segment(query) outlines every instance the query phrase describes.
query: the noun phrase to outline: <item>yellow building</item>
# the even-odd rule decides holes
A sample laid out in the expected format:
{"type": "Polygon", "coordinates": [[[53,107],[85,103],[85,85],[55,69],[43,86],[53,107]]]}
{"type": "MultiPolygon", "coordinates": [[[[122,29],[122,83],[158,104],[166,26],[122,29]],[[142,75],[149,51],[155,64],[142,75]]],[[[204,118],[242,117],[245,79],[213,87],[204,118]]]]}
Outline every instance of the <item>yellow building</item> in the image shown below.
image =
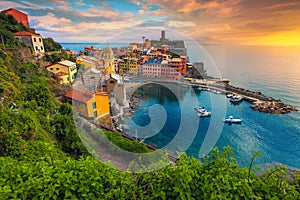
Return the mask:
{"type": "Polygon", "coordinates": [[[109,104],[109,97],[107,93],[103,92],[96,92],[96,93],[89,91],[77,90],[73,90],[69,92],[64,96],[66,97],[68,102],[73,105],[73,107],[78,113],[84,117],[97,119],[104,116],[110,113],[109,104]]]}
{"type": "Polygon", "coordinates": [[[76,64],[83,66],[85,70],[86,69],[91,67],[95,68],[93,67],[96,67],[95,63],[91,61],[84,59],[80,57],[77,57],[76,62],[76,64]]]}
{"type": "Polygon", "coordinates": [[[118,65],[120,72],[121,73],[128,73],[128,72],[132,75],[137,76],[138,74],[138,59],[130,58],[127,58],[119,60],[118,65]]]}
{"type": "Polygon", "coordinates": [[[56,63],[46,66],[46,70],[52,73],[56,76],[59,81],[60,84],[70,83],[74,81],[77,76],[77,68],[76,63],[66,60],[56,63]]]}

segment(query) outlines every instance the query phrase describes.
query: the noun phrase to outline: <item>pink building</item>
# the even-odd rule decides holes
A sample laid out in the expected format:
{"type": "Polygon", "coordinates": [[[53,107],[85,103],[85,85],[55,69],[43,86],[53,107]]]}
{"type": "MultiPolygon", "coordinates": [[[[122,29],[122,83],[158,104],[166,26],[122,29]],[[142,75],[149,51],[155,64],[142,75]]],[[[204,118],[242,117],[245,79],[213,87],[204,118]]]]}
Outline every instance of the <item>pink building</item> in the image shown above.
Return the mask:
{"type": "Polygon", "coordinates": [[[173,80],[179,80],[181,77],[181,73],[176,70],[178,69],[170,67],[167,61],[162,61],[164,62],[159,61],[151,60],[145,63],[146,64],[141,65],[141,73],[143,77],[151,78],[155,78],[173,80]]]}

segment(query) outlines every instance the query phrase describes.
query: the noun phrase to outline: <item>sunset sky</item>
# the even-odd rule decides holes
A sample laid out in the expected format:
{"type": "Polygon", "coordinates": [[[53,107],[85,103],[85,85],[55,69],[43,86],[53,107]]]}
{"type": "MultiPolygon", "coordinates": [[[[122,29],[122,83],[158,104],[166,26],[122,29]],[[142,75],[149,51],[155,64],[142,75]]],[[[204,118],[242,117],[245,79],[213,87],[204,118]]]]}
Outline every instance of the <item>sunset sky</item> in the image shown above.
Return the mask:
{"type": "Polygon", "coordinates": [[[179,0],[83,0],[79,1],[67,0],[32,0],[28,1],[6,0],[0,0],[0,9],[2,10],[13,7],[28,14],[30,21],[30,26],[44,37],[51,37],[60,42],[100,42],[112,37],[116,38],[117,42],[126,42],[123,40],[138,40],[143,35],[150,39],[159,39],[160,34],[156,32],[146,31],[151,27],[159,29],[173,30],[190,37],[200,43],[211,44],[235,44],[258,45],[276,45],[280,46],[295,45],[300,45],[300,0],[294,0],[179,0]],[[116,33],[120,37],[115,37],[116,33]]]}

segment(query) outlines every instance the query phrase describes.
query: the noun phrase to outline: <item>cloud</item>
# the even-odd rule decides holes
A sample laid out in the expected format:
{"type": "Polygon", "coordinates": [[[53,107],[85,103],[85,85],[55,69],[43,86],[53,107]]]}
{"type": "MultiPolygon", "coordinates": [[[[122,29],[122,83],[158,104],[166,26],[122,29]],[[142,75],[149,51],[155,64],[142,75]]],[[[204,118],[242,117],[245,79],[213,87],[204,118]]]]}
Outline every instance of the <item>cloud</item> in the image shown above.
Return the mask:
{"type": "Polygon", "coordinates": [[[49,0],[51,3],[56,4],[69,4],[69,1],[67,0],[49,0]]]}
{"type": "Polygon", "coordinates": [[[295,36],[298,31],[294,32],[300,25],[300,4],[299,0],[267,0],[261,1],[239,0],[147,0],[127,0],[126,5],[134,4],[133,8],[129,6],[126,11],[120,11],[116,7],[112,7],[111,1],[103,0],[82,0],[78,1],[60,0],[33,0],[29,1],[23,0],[6,0],[1,1],[0,8],[5,9],[13,7],[29,14],[30,24],[45,34],[50,33],[60,38],[64,37],[77,38],[84,37],[87,31],[91,39],[95,39],[99,40],[104,35],[109,35],[139,27],[153,27],[168,28],[188,34],[195,39],[204,43],[215,42],[235,42],[239,43],[260,41],[259,37],[264,38],[273,36],[273,38],[283,38],[284,32],[294,34],[285,34],[295,36]]]}

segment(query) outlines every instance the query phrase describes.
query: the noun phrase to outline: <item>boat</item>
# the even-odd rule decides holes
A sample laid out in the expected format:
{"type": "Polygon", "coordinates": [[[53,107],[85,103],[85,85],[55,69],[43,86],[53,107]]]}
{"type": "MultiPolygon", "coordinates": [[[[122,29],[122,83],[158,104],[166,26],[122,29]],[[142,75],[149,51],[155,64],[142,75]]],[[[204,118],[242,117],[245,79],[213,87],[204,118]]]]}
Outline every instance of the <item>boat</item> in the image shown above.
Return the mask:
{"type": "Polygon", "coordinates": [[[197,116],[200,117],[209,117],[211,114],[212,113],[207,111],[205,112],[198,112],[197,116]]]}
{"type": "Polygon", "coordinates": [[[221,94],[221,91],[218,91],[215,93],[220,94],[221,94]]]}
{"type": "Polygon", "coordinates": [[[198,112],[197,116],[198,115],[200,117],[207,117],[211,115],[211,112],[207,111],[204,107],[197,107],[195,108],[198,112]]]}
{"type": "Polygon", "coordinates": [[[233,96],[233,94],[227,94],[227,96],[226,94],[227,98],[232,98],[233,96]]]}
{"type": "Polygon", "coordinates": [[[237,97],[239,98],[234,97],[236,98],[231,98],[230,101],[232,103],[238,103],[242,101],[243,97],[237,97]]]}
{"type": "Polygon", "coordinates": [[[224,118],[223,121],[225,123],[233,124],[231,123],[241,124],[242,120],[241,118],[235,118],[232,116],[231,116],[224,118]]]}
{"type": "Polygon", "coordinates": [[[232,97],[234,99],[238,99],[242,98],[242,96],[238,94],[233,94],[232,97]]]}

